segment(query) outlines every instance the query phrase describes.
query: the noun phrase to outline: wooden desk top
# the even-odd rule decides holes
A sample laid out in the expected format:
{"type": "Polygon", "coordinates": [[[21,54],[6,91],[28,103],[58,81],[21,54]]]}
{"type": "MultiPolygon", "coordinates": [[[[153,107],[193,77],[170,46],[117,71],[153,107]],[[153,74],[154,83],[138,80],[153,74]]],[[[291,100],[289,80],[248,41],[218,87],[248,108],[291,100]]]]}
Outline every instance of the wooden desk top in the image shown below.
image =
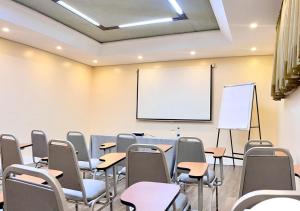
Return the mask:
{"type": "Polygon", "coordinates": [[[96,168],[99,170],[104,170],[112,166],[125,159],[126,157],[126,153],[116,152],[112,153],[110,153],[106,154],[99,158],[100,161],[105,161],[99,164],[98,164],[96,168]]]}
{"type": "Polygon", "coordinates": [[[108,143],[104,143],[100,145],[99,149],[104,150],[115,147],[116,145],[116,143],[112,142],[106,142],[108,143]]]}
{"type": "Polygon", "coordinates": [[[2,190],[0,193],[0,208],[3,208],[4,202],[4,198],[2,190]]]}
{"type": "Polygon", "coordinates": [[[281,151],[275,151],[275,155],[278,156],[287,156],[287,154],[281,151]]]}
{"type": "Polygon", "coordinates": [[[29,147],[30,147],[34,144],[30,143],[23,144],[25,143],[19,145],[19,146],[21,150],[26,148],[29,147]]]}
{"type": "Polygon", "coordinates": [[[170,150],[173,146],[168,144],[155,144],[155,146],[156,146],[162,150],[164,152],[166,152],[170,150]]]}
{"type": "Polygon", "coordinates": [[[133,207],[137,210],[145,210],[149,211],[166,210],[170,207],[180,191],[180,186],[173,184],[160,183],[148,182],[139,182],[129,187],[121,194],[120,199],[123,204],[133,207]]]}
{"type": "Polygon", "coordinates": [[[200,178],[204,176],[208,168],[208,163],[198,162],[180,162],[179,164],[178,162],[177,168],[184,170],[189,170],[189,176],[192,178],[200,178]]]}
{"type": "MultiPolygon", "coordinates": [[[[44,184],[45,182],[45,180],[41,179],[41,178],[28,175],[23,174],[21,175],[17,175],[16,178],[21,180],[33,183],[40,184],[44,184]]],[[[58,178],[63,175],[63,172],[61,171],[49,169],[44,169],[48,171],[48,173],[54,177],[58,178]]],[[[0,208],[2,208],[4,203],[4,200],[3,193],[1,190],[0,195],[0,208]]]]}
{"type": "Polygon", "coordinates": [[[227,148],[219,147],[209,147],[211,148],[206,148],[205,151],[205,153],[209,153],[213,154],[213,157],[216,158],[220,158],[224,156],[226,149],[227,148]]]}
{"type": "Polygon", "coordinates": [[[300,164],[295,164],[294,167],[294,172],[295,176],[300,177],[300,164]]]}
{"type": "MultiPolygon", "coordinates": [[[[31,176],[29,175],[23,174],[21,175],[17,175],[16,178],[20,180],[22,180],[33,183],[40,184],[44,184],[45,182],[44,180],[38,177],[31,176]]],[[[61,177],[63,174],[63,172],[61,171],[49,169],[45,169],[48,173],[50,175],[57,178],[61,177]]]]}

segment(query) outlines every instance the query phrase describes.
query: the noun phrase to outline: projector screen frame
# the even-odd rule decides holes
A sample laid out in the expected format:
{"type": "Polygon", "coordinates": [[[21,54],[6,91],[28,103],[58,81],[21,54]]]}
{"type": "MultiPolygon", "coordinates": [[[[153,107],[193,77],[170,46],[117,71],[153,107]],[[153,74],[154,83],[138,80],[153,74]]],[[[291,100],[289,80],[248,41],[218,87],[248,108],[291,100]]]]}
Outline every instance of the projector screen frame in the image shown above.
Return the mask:
{"type": "Polygon", "coordinates": [[[169,119],[151,118],[142,118],[138,117],[138,112],[139,106],[138,108],[139,92],[139,69],[137,69],[137,83],[136,102],[136,120],[141,121],[151,121],[170,122],[212,122],[212,118],[213,102],[213,69],[215,68],[215,64],[211,64],[210,67],[210,102],[209,100],[210,106],[209,105],[210,109],[209,119],[169,119]]]}

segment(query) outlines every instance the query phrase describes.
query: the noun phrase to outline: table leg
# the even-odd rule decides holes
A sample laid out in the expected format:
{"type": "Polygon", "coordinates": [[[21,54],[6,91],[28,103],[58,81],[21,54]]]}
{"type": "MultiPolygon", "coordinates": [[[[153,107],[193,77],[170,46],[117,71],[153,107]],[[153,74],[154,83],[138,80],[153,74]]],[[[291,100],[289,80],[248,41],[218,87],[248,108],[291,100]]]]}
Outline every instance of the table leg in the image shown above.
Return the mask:
{"type": "Polygon", "coordinates": [[[201,211],[202,211],[203,207],[203,185],[202,178],[198,179],[198,210],[201,211]]]}
{"type": "Polygon", "coordinates": [[[113,166],[113,184],[114,188],[113,186],[114,190],[114,194],[113,196],[114,198],[117,194],[117,190],[116,179],[116,166],[113,166]]]}

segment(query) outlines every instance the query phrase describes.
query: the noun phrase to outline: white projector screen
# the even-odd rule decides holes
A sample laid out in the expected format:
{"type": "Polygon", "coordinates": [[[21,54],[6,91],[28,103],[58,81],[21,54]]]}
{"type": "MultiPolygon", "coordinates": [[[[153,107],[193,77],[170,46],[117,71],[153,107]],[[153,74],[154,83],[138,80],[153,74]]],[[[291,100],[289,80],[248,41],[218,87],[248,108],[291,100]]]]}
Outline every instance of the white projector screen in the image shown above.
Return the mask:
{"type": "Polygon", "coordinates": [[[137,77],[137,105],[136,118],[144,120],[154,120],[177,121],[211,121],[211,96],[212,90],[211,86],[212,76],[212,72],[210,66],[201,67],[170,68],[156,69],[146,69],[138,70],[137,77]]]}

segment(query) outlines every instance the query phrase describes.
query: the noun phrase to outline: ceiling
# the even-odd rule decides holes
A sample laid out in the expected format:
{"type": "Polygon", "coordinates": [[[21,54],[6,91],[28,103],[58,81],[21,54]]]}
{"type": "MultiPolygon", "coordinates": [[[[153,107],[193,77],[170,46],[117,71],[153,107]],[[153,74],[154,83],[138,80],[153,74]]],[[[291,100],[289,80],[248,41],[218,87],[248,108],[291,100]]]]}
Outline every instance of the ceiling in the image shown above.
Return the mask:
{"type": "MultiPolygon", "coordinates": [[[[105,40],[104,36],[100,38],[101,30],[95,26],[97,33],[90,29],[90,24],[85,21],[80,20],[68,11],[49,0],[22,0],[31,4],[42,4],[46,2],[57,8],[57,14],[62,13],[62,19],[77,22],[79,27],[88,27],[88,36],[70,27],[18,3],[8,0],[2,0],[0,6],[0,28],[5,26],[12,30],[8,33],[0,32],[1,37],[41,49],[93,66],[97,66],[138,63],[145,62],[165,61],[204,58],[256,55],[269,55],[273,53],[275,42],[275,28],[282,0],[245,0],[241,1],[233,0],[191,0],[187,1],[177,0],[181,4],[187,4],[183,7],[189,19],[175,22],[140,27],[128,28],[128,32],[117,30],[105,40]],[[184,8],[199,4],[208,4],[210,9],[204,11],[209,21],[201,17],[202,13],[197,13],[202,8],[184,8]],[[255,22],[259,25],[256,29],[250,29],[248,24],[255,22]],[[61,45],[64,49],[59,51],[54,47],[61,45]],[[258,49],[254,53],[249,49],[254,46],[258,49]],[[190,51],[196,51],[195,55],[190,55],[190,51]],[[143,59],[137,59],[139,55],[143,55],[143,59]],[[200,26],[207,27],[203,32],[200,26]],[[112,41],[112,40],[126,39],[122,41],[112,41]],[[190,30],[182,34],[182,30],[190,30]],[[100,62],[92,63],[95,59],[100,62]],[[97,38],[92,37],[91,34],[96,35],[97,38]],[[165,33],[170,35],[159,36],[165,33]],[[134,39],[146,36],[151,37],[134,39]],[[213,16],[209,11],[213,11],[213,16]]],[[[159,18],[168,15],[176,16],[176,14],[168,4],[168,1],[160,0],[160,4],[149,4],[149,2],[158,2],[159,0],[144,1],[138,0],[125,0],[121,1],[113,0],[105,1],[79,0],[66,0],[71,4],[75,4],[91,16],[100,17],[97,8],[91,8],[90,3],[108,8],[101,15],[107,17],[98,21],[108,26],[135,21],[139,21],[146,17],[159,18]],[[142,2],[146,2],[153,10],[138,11],[137,7],[143,7],[142,2]],[[115,5],[122,8],[120,12],[115,5]]],[[[46,10],[56,10],[47,6],[46,10]]]]}
{"type": "MultiPolygon", "coordinates": [[[[214,30],[218,30],[219,28],[210,4],[208,0],[191,0],[187,1],[181,0],[177,1],[185,13],[188,19],[166,23],[153,24],[149,25],[108,30],[103,30],[85,20],[79,16],[73,13],[51,0],[13,0],[47,16],[102,43],[107,42],[149,37],[174,34],[214,30]]],[[[118,26],[122,24],[133,23],[137,22],[169,17],[177,17],[178,15],[171,5],[168,0],[101,0],[103,1],[95,0],[64,0],[64,2],[70,5],[99,23],[106,27],[118,26]]]]}

